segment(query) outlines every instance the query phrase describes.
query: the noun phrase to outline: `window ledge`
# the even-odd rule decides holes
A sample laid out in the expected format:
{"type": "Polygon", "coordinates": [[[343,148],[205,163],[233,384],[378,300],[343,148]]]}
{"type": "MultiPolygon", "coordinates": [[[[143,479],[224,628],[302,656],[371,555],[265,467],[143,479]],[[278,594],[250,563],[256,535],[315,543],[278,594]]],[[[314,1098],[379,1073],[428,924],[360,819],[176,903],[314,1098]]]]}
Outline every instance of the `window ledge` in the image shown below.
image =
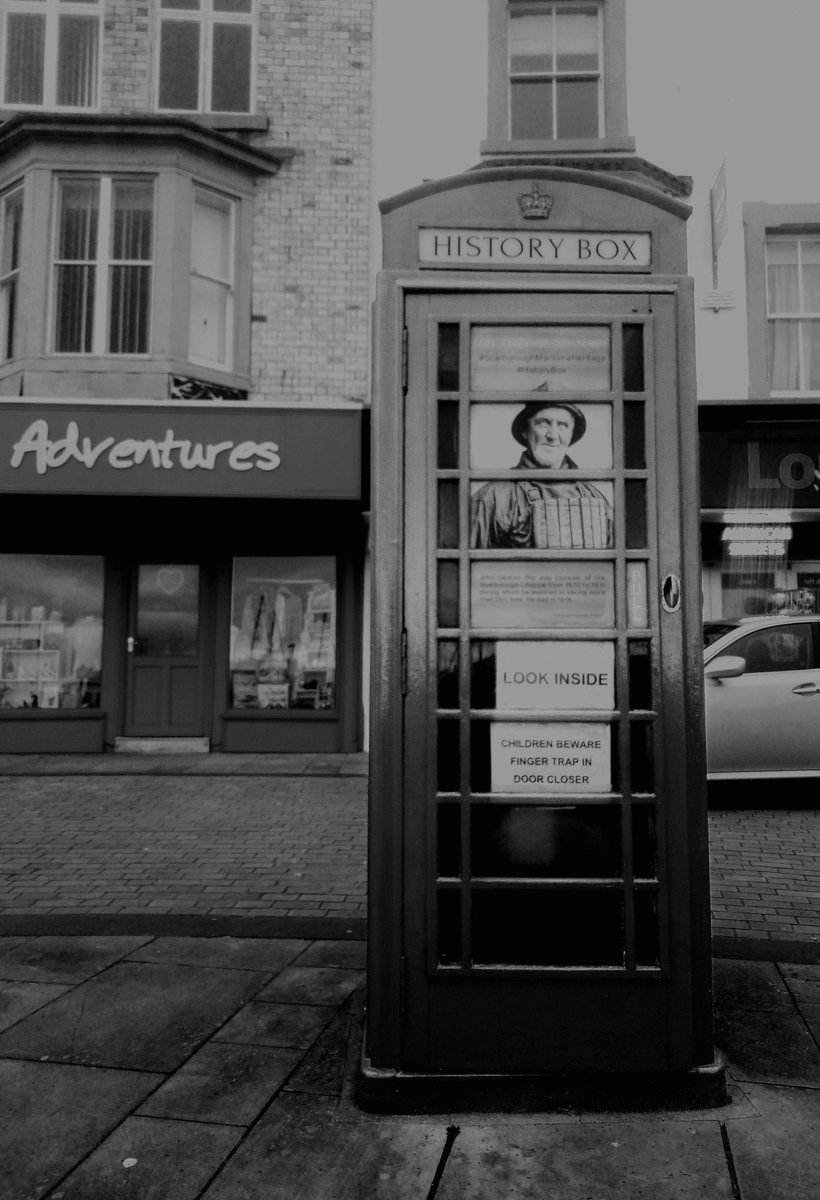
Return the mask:
{"type": "Polygon", "coordinates": [[[269,118],[265,115],[245,114],[223,114],[219,115],[200,113],[166,113],[162,115],[184,117],[208,128],[228,132],[244,132],[267,133],[270,126],[269,118]]]}
{"type": "Polygon", "coordinates": [[[520,154],[528,155],[537,154],[569,154],[589,152],[598,153],[617,153],[634,152],[636,140],[632,137],[627,137],[567,139],[517,139],[489,140],[481,143],[481,155],[506,156],[520,154]]]}

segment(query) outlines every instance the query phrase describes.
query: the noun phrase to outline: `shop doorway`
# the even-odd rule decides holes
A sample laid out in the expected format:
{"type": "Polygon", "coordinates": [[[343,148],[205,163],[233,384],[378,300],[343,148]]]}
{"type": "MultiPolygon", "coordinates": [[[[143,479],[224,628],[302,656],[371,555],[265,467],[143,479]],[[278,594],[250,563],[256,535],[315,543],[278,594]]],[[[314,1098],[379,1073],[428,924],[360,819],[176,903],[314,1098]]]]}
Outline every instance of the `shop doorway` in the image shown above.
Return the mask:
{"type": "Polygon", "coordinates": [[[205,581],[200,565],[195,563],[148,562],[135,564],[132,572],[127,647],[125,735],[135,737],[183,737],[202,736],[205,732],[205,672],[206,616],[204,604],[205,581]]]}

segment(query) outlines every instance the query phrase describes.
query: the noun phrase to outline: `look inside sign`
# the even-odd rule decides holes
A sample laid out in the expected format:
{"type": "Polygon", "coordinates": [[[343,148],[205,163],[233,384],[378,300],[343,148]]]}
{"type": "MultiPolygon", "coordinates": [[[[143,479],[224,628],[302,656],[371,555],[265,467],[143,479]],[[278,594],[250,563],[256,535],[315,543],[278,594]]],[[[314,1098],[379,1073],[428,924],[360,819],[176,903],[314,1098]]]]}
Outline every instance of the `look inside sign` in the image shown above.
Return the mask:
{"type": "Polygon", "coordinates": [[[614,644],[610,642],[554,641],[502,641],[497,643],[496,703],[499,708],[524,710],[575,709],[612,710],[614,706],[614,644]]]}

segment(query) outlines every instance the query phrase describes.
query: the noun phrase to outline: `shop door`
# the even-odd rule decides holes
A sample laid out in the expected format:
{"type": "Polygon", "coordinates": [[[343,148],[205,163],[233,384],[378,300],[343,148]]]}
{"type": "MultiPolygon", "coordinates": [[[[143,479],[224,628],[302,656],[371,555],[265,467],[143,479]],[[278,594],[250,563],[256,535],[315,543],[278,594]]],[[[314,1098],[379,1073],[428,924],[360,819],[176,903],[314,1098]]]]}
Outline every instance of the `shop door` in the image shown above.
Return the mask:
{"type": "Polygon", "coordinates": [[[203,614],[201,570],[197,563],[140,563],[134,568],[128,642],[127,671],[126,736],[198,736],[204,734],[203,669],[203,614]]]}
{"type": "Polygon", "coordinates": [[[675,573],[681,573],[681,462],[678,433],[675,299],[672,295],[555,294],[524,296],[418,296],[407,299],[409,368],[405,408],[404,502],[406,671],[404,717],[404,1064],[409,1070],[522,1071],[681,1069],[692,1062],[690,902],[687,844],[685,649],[675,573]]]}

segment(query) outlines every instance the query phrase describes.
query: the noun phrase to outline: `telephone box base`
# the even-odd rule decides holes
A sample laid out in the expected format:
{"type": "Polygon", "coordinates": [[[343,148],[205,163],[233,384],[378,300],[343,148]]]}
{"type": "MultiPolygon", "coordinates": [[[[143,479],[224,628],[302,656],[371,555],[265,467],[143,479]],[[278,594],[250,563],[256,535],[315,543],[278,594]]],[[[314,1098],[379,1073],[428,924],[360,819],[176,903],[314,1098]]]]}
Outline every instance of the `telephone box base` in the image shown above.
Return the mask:
{"type": "Polygon", "coordinates": [[[686,1110],[717,1108],[729,1104],[725,1066],[722,1059],[684,1072],[592,1072],[545,1075],[471,1075],[411,1073],[374,1068],[363,1055],[356,1082],[356,1101],[364,1111],[379,1113],[428,1114],[460,1112],[550,1112],[574,1110],[592,1112],[686,1110]]]}

